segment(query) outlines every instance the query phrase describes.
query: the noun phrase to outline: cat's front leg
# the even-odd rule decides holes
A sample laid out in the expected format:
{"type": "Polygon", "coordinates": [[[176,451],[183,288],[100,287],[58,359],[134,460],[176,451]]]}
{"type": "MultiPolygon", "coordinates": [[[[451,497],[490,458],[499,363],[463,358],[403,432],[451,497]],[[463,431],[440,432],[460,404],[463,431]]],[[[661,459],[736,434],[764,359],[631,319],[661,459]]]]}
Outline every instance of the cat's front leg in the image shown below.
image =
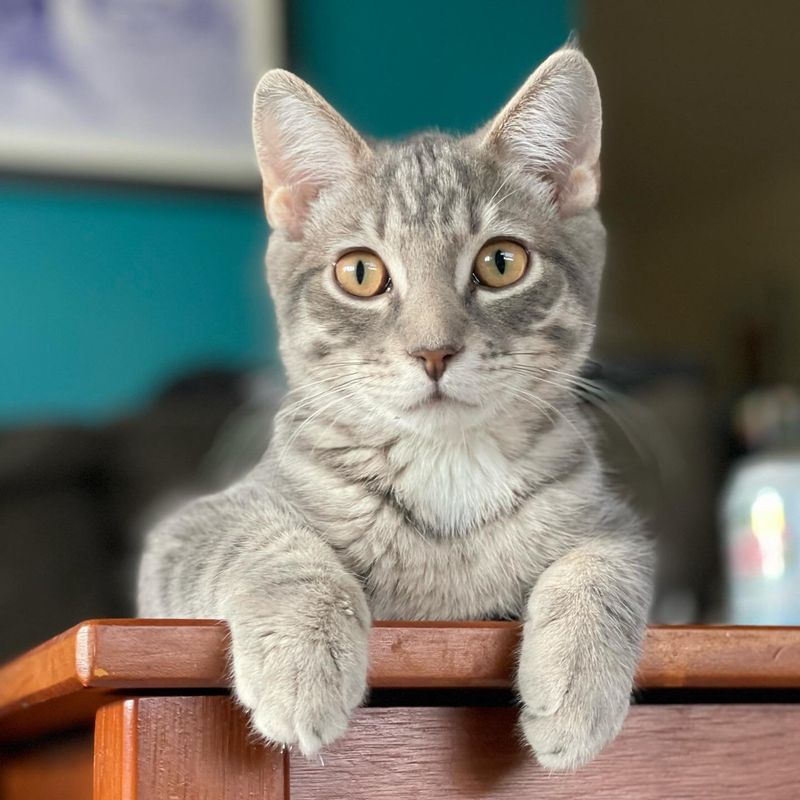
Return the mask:
{"type": "Polygon", "coordinates": [[[337,563],[331,553],[312,553],[298,564],[295,557],[306,551],[329,548],[302,532],[310,541],[286,543],[286,569],[277,571],[274,559],[265,567],[262,581],[245,580],[225,601],[223,610],[230,627],[232,663],[235,696],[251,711],[254,728],[272,743],[296,747],[305,755],[313,754],[345,732],[351,712],[363,701],[366,685],[370,615],[360,582],[337,563]]]}
{"type": "Polygon", "coordinates": [[[274,744],[298,747],[303,753],[312,754],[344,732],[350,714],[365,694],[370,614],[360,582],[340,562],[335,552],[314,532],[305,528],[286,505],[256,484],[244,484],[227,492],[194,501],[151,531],[141,565],[139,580],[139,611],[142,616],[220,618],[228,622],[231,634],[231,662],[235,696],[251,712],[255,729],[274,744]]]}
{"type": "Polygon", "coordinates": [[[541,766],[555,770],[574,770],[591,760],[619,733],[628,711],[634,673],[639,658],[651,593],[652,560],[649,545],[639,537],[628,539],[598,538],[576,548],[544,570],[528,600],[518,674],[518,686],[523,704],[521,722],[525,737],[541,766]]]}

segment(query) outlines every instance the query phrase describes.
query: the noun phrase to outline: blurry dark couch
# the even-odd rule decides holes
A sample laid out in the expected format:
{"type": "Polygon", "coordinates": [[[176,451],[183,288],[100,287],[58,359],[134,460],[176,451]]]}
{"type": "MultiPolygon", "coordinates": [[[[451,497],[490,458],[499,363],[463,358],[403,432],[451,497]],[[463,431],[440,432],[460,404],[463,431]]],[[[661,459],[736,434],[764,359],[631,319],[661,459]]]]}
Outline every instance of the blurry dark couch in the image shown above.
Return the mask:
{"type": "Polygon", "coordinates": [[[0,431],[0,661],[29,647],[84,619],[102,616],[124,616],[133,614],[135,566],[144,529],[159,513],[187,497],[220,488],[256,460],[265,447],[271,410],[261,383],[252,374],[225,370],[210,370],[185,377],[166,388],[147,409],[102,427],[70,425],[33,426],[0,431]],[[224,444],[237,439],[233,448],[224,444]]]}

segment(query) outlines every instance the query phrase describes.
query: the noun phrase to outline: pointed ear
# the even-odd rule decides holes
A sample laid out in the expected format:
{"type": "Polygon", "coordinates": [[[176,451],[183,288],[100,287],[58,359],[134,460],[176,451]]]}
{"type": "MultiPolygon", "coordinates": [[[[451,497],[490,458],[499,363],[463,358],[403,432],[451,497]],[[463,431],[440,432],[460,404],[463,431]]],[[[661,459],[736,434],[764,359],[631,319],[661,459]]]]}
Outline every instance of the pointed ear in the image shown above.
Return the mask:
{"type": "Polygon", "coordinates": [[[562,215],[569,215],[596,205],[599,192],[600,176],[599,163],[602,113],[598,86],[592,66],[578,49],[566,48],[551,55],[529,78],[483,133],[483,145],[494,150],[500,159],[515,164],[522,172],[547,182],[562,215]]]}
{"type": "Polygon", "coordinates": [[[265,74],[258,84],[254,97],[253,132],[255,147],[263,182],[265,208],[269,223],[275,229],[284,229],[293,239],[299,236],[310,206],[327,187],[351,174],[359,161],[369,156],[369,148],[350,125],[313,89],[290,72],[276,69],[265,74]]]}

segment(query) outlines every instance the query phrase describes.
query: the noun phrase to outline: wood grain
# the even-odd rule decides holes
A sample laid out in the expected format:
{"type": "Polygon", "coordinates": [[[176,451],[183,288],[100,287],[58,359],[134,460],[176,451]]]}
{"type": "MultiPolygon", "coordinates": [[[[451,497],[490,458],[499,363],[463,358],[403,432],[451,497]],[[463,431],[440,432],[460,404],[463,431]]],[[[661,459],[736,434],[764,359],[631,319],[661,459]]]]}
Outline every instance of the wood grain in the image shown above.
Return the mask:
{"type": "Polygon", "coordinates": [[[54,741],[40,742],[21,750],[0,754],[0,799],[8,800],[89,800],[92,796],[92,762],[93,756],[91,731],[84,736],[54,741]]]}
{"type": "MultiPolygon", "coordinates": [[[[98,707],[115,699],[118,693],[141,693],[156,689],[186,694],[211,690],[223,692],[229,689],[228,628],[221,622],[189,620],[102,620],[83,623],[0,669],[0,741],[20,739],[45,731],[52,731],[90,720],[98,707]]],[[[800,628],[692,627],[651,627],[636,680],[639,688],[800,688],[800,628]]],[[[414,623],[378,622],[371,631],[369,684],[375,688],[506,688],[512,685],[520,627],[517,623],[501,622],[414,623]]]]}
{"type": "Polygon", "coordinates": [[[541,770],[519,743],[513,708],[413,708],[365,709],[358,711],[347,734],[314,763],[294,755],[290,762],[291,800],[468,800],[472,798],[558,800],[679,800],[796,800],[800,794],[800,706],[742,705],[710,706],[664,706],[634,706],[620,737],[592,764],[575,774],[560,775],[541,770]]]}
{"type": "Polygon", "coordinates": [[[643,655],[637,673],[637,685],[643,689],[686,688],[692,689],[711,688],[800,688],[800,627],[688,626],[660,626],[649,628],[643,655]]]}
{"type": "Polygon", "coordinates": [[[138,719],[139,701],[132,699],[115,701],[103,707],[96,714],[94,745],[93,800],[133,800],[137,797],[138,765],[139,751],[138,744],[139,732],[138,719]]]}
{"type": "Polygon", "coordinates": [[[288,800],[286,757],[282,752],[262,746],[250,733],[246,717],[230,698],[201,696],[181,697],[166,696],[126,699],[103,707],[98,713],[95,744],[94,800],[237,800],[288,800]]]}

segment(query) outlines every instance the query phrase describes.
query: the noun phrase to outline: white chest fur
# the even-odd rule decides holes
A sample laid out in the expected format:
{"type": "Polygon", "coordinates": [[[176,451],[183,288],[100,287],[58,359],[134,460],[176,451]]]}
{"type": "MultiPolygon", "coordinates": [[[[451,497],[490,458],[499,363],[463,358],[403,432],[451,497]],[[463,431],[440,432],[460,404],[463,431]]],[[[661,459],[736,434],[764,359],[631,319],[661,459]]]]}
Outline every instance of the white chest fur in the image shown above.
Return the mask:
{"type": "Polygon", "coordinates": [[[521,482],[519,477],[514,475],[513,466],[502,453],[498,443],[488,432],[476,431],[471,433],[459,432],[458,436],[434,438],[409,435],[396,444],[389,459],[397,470],[394,491],[396,497],[418,520],[444,533],[462,532],[513,507],[515,490],[521,482]]]}

